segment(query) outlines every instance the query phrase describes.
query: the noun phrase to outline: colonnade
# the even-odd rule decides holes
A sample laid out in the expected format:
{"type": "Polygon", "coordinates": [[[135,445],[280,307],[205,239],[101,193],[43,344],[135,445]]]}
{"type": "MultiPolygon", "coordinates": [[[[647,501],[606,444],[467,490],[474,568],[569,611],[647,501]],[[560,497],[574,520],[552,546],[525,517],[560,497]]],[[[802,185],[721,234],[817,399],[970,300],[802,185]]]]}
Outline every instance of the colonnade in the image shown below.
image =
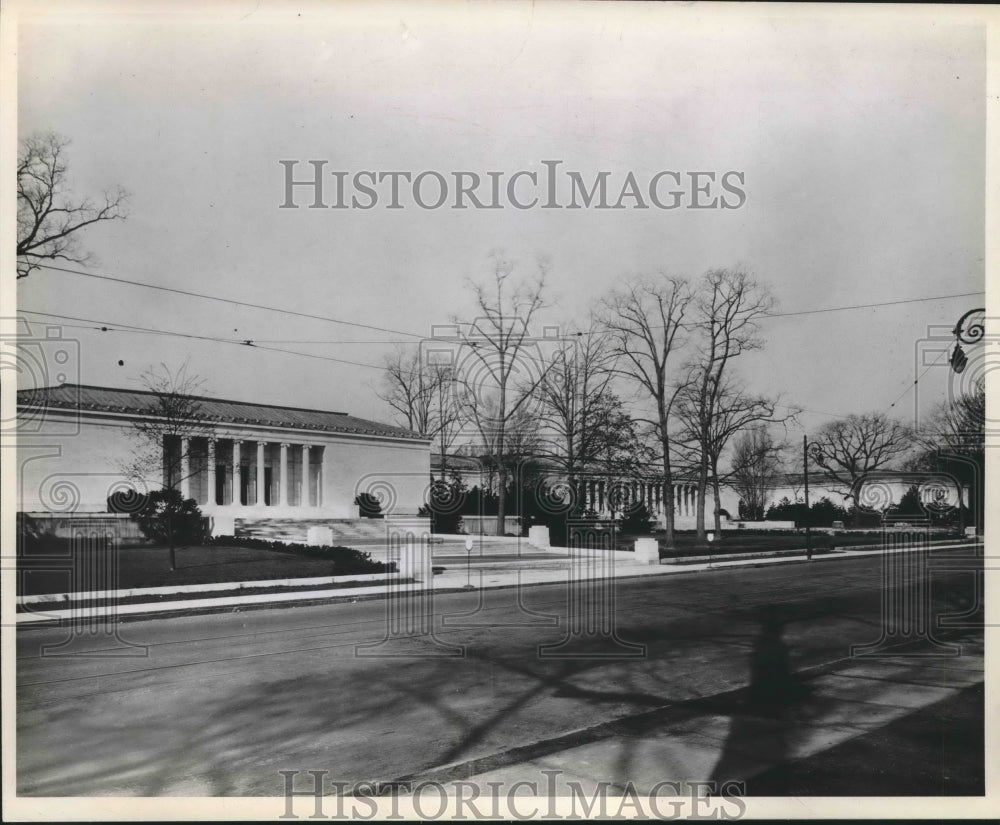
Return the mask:
{"type": "Polygon", "coordinates": [[[322,488],[324,448],[317,445],[221,438],[181,437],[164,443],[164,473],[169,476],[176,472],[179,478],[165,480],[167,484],[177,483],[183,497],[196,499],[197,503],[239,507],[243,506],[318,507],[322,505],[322,488]]]}
{"type": "MultiPolygon", "coordinates": [[[[644,502],[650,513],[663,514],[666,508],[663,499],[664,486],[662,483],[641,481],[612,481],[605,479],[579,481],[577,489],[577,499],[584,510],[592,510],[598,513],[620,512],[632,504],[640,501],[644,502]]],[[[676,516],[694,516],[697,508],[697,486],[693,484],[672,484],[674,511],[676,516]]]]}

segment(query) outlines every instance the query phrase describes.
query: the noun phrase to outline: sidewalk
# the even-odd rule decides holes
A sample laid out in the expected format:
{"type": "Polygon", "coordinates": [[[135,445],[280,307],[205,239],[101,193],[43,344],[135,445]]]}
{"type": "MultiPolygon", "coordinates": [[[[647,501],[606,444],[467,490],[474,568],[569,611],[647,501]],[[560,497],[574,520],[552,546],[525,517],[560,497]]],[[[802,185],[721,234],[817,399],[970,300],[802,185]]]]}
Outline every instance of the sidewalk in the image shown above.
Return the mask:
{"type": "MultiPolygon", "coordinates": [[[[18,626],[62,621],[197,613],[382,598],[389,594],[432,589],[438,593],[466,589],[467,583],[480,590],[563,583],[569,580],[571,563],[563,547],[534,552],[522,562],[511,554],[470,563],[464,558],[448,554],[446,567],[429,582],[398,582],[398,574],[374,574],[324,578],[239,582],[208,585],[192,585],[80,594],[52,594],[41,597],[19,597],[15,621],[18,626]],[[287,588],[286,592],[246,593],[256,588],[287,588]],[[136,603],[119,603],[138,596],[149,600],[136,603]],[[336,579],[360,584],[347,587],[336,579]],[[81,603],[80,595],[85,595],[90,603],[81,603]]],[[[631,553],[612,551],[605,560],[590,553],[573,580],[608,578],[624,579],[649,576],[677,575],[708,570],[776,564],[813,564],[876,554],[882,549],[870,547],[854,550],[839,550],[817,555],[807,562],[804,550],[792,556],[786,550],[727,559],[723,555],[707,562],[644,564],[635,562],[631,553]]],[[[941,551],[982,547],[975,541],[930,547],[941,551]]],[[[911,552],[905,549],[889,552],[911,552]]]]}
{"type": "Polygon", "coordinates": [[[746,782],[746,796],[795,795],[982,795],[985,791],[983,761],[983,647],[980,639],[962,639],[962,655],[954,658],[897,657],[855,657],[800,674],[803,696],[780,707],[758,708],[749,700],[747,688],[691,701],[627,719],[583,729],[560,737],[474,761],[443,766],[400,779],[414,784],[425,781],[472,783],[485,793],[493,782],[508,787],[521,780],[533,781],[548,794],[554,780],[555,794],[620,797],[630,785],[640,796],[671,793],[654,789],[662,782],[746,782]]]}

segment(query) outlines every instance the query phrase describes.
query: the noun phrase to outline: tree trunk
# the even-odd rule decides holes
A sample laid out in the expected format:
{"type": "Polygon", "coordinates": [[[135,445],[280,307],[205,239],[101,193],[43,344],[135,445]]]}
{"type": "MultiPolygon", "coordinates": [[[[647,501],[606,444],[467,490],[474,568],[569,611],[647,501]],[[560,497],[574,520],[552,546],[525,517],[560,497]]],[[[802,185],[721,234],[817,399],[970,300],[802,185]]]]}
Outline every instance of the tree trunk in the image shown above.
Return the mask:
{"type": "Polygon", "coordinates": [[[717,473],[715,473],[713,480],[714,506],[714,525],[717,536],[717,540],[721,540],[721,508],[720,487],[717,473]]]}
{"type": "Polygon", "coordinates": [[[703,546],[706,542],[706,536],[704,512],[707,497],[706,494],[708,483],[708,466],[707,456],[703,454],[700,463],[697,488],[696,507],[696,543],[703,546]]]}
{"type": "Polygon", "coordinates": [[[665,536],[664,540],[665,548],[675,550],[674,535],[674,502],[673,485],[668,472],[663,483],[663,499],[665,518],[665,536]]]}
{"type": "Polygon", "coordinates": [[[664,501],[666,505],[665,520],[665,535],[664,542],[666,550],[675,550],[675,515],[672,476],[672,470],[669,451],[670,443],[669,436],[666,435],[666,427],[665,416],[661,416],[661,446],[663,453],[663,467],[664,501]]]}
{"type": "Polygon", "coordinates": [[[167,522],[168,540],[170,563],[170,567],[171,571],[176,571],[176,565],[175,540],[173,529],[172,511],[168,509],[167,514],[167,522]]]}
{"type": "Polygon", "coordinates": [[[498,508],[497,535],[503,537],[506,532],[505,524],[506,510],[507,468],[503,454],[502,439],[502,433],[498,440],[498,446],[497,453],[499,486],[498,497],[498,508]]]}

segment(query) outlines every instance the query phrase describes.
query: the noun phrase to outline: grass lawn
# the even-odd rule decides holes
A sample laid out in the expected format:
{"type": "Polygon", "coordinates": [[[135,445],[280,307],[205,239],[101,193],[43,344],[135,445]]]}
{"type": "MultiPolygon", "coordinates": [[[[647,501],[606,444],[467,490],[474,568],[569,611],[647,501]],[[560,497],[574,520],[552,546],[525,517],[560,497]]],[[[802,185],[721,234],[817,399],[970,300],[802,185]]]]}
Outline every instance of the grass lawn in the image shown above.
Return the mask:
{"type": "Polygon", "coordinates": [[[26,595],[73,592],[81,590],[108,590],[188,584],[221,583],[341,575],[334,560],[308,557],[272,550],[225,546],[197,546],[176,549],[177,569],[171,572],[168,548],[152,546],[125,546],[117,551],[117,573],[112,580],[82,580],[86,564],[101,561],[95,558],[61,559],[50,557],[38,560],[22,556],[20,560],[17,593],[26,595]],[[71,567],[75,561],[78,568],[75,575],[71,567]]]}

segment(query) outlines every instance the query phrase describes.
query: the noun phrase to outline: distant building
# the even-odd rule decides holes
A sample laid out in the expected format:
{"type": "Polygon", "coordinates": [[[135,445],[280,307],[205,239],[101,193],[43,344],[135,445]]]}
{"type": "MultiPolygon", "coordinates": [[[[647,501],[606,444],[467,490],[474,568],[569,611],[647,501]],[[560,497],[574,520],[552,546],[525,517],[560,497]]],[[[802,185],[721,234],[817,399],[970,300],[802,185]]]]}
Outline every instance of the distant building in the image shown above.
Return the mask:
{"type": "Polygon", "coordinates": [[[19,511],[31,513],[107,513],[109,496],[135,486],[140,494],[164,486],[168,455],[181,456],[185,467],[173,483],[215,521],[215,533],[233,532],[234,519],[247,523],[273,519],[311,521],[358,518],[360,512],[354,502],[358,493],[371,492],[384,501],[384,510],[391,515],[414,515],[423,502],[430,471],[430,441],[410,431],[337,412],[197,397],[198,437],[164,437],[164,463],[134,485],[123,473],[136,450],[135,421],[155,421],[159,412],[156,392],[71,384],[18,392],[19,511]]]}
{"type": "MultiPolygon", "coordinates": [[[[621,517],[625,502],[643,502],[654,519],[663,520],[667,506],[663,498],[663,485],[650,478],[611,477],[599,472],[581,471],[578,475],[578,498],[584,509],[593,510],[601,519],[610,517],[613,509],[616,516],[621,517]]],[[[676,529],[685,530],[695,529],[697,506],[697,484],[687,478],[677,478],[672,488],[676,529]]],[[[478,458],[467,448],[445,456],[446,473],[457,471],[469,487],[487,484],[489,458],[478,458]]],[[[738,497],[729,487],[722,487],[720,495],[723,522],[738,520],[738,497]]],[[[551,458],[533,459],[536,465],[547,468],[553,481],[561,477],[562,468],[559,462],[551,458]]],[[[709,486],[704,509],[706,528],[712,529],[714,522],[714,496],[709,486]]],[[[440,452],[431,452],[431,470],[435,477],[440,476],[441,458],[440,452]]]]}

